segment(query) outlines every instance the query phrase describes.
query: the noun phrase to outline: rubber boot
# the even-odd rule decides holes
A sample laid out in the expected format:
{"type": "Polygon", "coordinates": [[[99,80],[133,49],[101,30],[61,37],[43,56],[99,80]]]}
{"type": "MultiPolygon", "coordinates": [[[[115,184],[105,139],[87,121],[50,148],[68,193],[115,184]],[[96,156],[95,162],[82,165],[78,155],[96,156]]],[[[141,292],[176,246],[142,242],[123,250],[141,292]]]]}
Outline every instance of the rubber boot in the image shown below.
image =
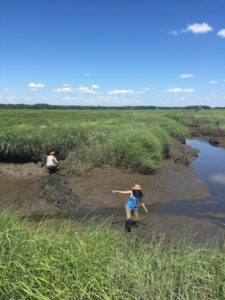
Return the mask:
{"type": "Polygon", "coordinates": [[[126,220],[125,225],[125,229],[127,232],[131,232],[131,225],[132,221],[130,218],[126,220]]]}
{"type": "Polygon", "coordinates": [[[131,227],[137,228],[138,226],[139,220],[133,220],[131,225],[133,226],[131,227]]]}

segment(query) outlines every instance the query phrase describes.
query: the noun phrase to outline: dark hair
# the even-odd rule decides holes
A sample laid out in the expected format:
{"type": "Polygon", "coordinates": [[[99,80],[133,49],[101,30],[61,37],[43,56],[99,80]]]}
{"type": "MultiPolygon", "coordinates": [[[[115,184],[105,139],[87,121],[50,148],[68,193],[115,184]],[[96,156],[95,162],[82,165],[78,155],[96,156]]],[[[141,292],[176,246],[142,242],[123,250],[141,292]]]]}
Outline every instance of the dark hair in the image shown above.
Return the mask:
{"type": "Polygon", "coordinates": [[[132,190],[132,193],[139,198],[143,198],[143,194],[141,190],[132,190]]]}

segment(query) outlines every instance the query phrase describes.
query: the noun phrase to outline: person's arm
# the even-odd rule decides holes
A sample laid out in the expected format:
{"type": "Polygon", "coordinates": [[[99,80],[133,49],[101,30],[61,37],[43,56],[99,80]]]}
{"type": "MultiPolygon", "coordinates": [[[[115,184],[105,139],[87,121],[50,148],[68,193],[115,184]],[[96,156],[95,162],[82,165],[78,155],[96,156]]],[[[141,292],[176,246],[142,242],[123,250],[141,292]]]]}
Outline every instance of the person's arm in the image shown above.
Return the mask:
{"type": "Polygon", "coordinates": [[[145,202],[140,202],[140,204],[144,209],[147,214],[148,212],[148,211],[144,203],[145,202]]]}
{"type": "Polygon", "coordinates": [[[116,190],[112,190],[112,193],[123,194],[127,194],[131,195],[132,191],[128,190],[129,191],[122,191],[116,190]]]}
{"type": "Polygon", "coordinates": [[[53,161],[57,164],[60,162],[57,160],[55,156],[53,156],[53,161]]]}

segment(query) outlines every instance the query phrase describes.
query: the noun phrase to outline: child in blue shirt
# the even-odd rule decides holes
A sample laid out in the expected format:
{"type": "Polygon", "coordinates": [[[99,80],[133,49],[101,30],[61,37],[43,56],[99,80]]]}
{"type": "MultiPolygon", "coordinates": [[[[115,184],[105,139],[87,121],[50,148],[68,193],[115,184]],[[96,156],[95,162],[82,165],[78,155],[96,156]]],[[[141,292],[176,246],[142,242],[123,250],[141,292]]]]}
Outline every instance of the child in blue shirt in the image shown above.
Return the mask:
{"type": "Polygon", "coordinates": [[[143,195],[141,186],[139,184],[135,184],[132,188],[131,190],[123,191],[115,190],[111,191],[114,193],[123,194],[128,194],[129,196],[126,203],[125,208],[126,212],[126,216],[127,220],[125,225],[125,229],[130,232],[131,230],[131,226],[132,220],[131,218],[133,214],[135,217],[135,223],[137,224],[139,220],[138,207],[139,204],[143,207],[146,213],[148,213],[148,211],[143,201],[142,202],[143,195]]]}

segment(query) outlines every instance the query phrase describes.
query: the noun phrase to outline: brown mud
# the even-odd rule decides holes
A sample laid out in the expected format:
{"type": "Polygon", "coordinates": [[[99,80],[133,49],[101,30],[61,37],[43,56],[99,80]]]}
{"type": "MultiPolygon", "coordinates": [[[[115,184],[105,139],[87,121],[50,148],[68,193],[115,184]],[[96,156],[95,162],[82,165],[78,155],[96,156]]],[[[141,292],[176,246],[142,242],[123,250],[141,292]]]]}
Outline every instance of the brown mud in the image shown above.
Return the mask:
{"type": "MultiPolygon", "coordinates": [[[[139,224],[138,233],[141,238],[148,238],[153,234],[165,235],[166,240],[170,241],[176,238],[180,239],[189,238],[198,242],[211,241],[216,239],[222,241],[225,236],[224,226],[218,226],[218,223],[198,214],[187,215],[178,213],[164,212],[157,212],[157,206],[163,203],[172,203],[176,201],[190,201],[199,200],[206,201],[209,194],[207,189],[196,177],[190,163],[198,154],[197,150],[191,148],[175,140],[170,147],[170,158],[163,161],[157,173],[152,175],[144,175],[126,172],[115,168],[108,167],[91,170],[87,175],[82,177],[68,176],[59,173],[48,176],[45,168],[40,165],[31,163],[25,164],[12,164],[0,163],[0,211],[9,210],[15,211],[21,215],[29,216],[33,218],[47,216],[68,216],[77,219],[86,215],[97,216],[101,219],[110,218],[113,227],[123,230],[125,216],[124,211],[126,196],[111,193],[113,189],[129,189],[136,183],[141,184],[144,194],[144,200],[149,211],[148,215],[140,208],[140,219],[145,224],[139,224]]],[[[225,212],[220,212],[221,220],[225,219],[225,212]]],[[[220,144],[225,141],[225,136],[220,136],[220,144]]]]}

